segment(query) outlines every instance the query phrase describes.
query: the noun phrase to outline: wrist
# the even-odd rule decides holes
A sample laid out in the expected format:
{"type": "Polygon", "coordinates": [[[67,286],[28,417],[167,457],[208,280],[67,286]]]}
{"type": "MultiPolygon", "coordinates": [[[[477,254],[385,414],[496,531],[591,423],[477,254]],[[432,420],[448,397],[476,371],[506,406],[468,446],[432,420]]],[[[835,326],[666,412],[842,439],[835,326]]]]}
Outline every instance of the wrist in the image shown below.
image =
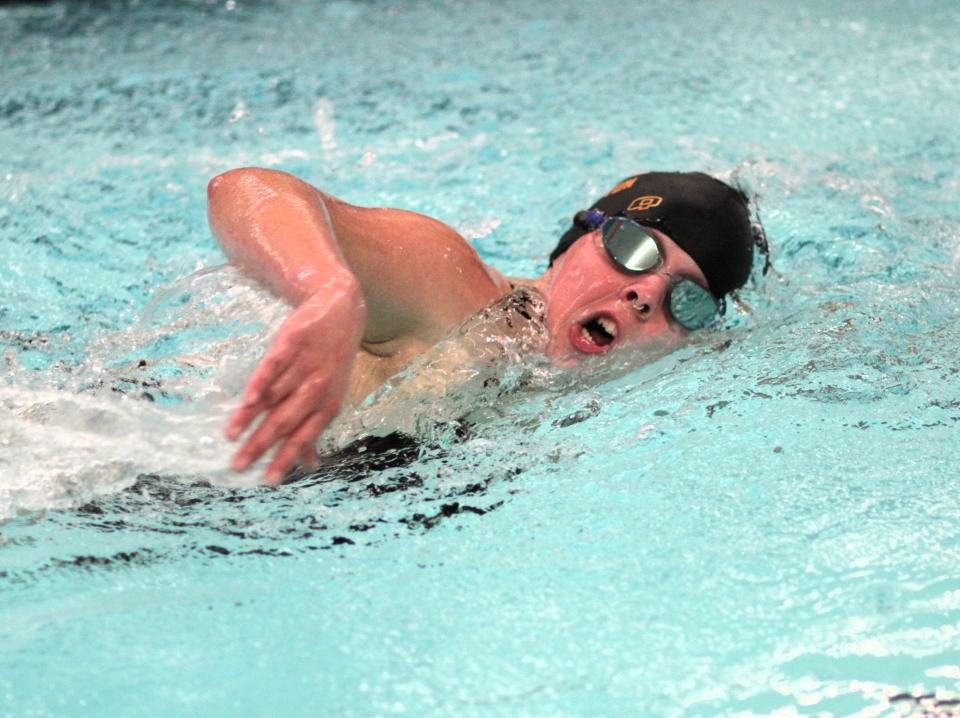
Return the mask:
{"type": "Polygon", "coordinates": [[[298,279],[302,278],[303,282],[298,282],[298,297],[297,305],[309,302],[317,303],[324,306],[335,306],[348,307],[353,315],[352,320],[364,326],[366,319],[366,301],[359,281],[351,272],[344,270],[333,273],[319,274],[310,274],[308,270],[299,274],[298,279]]]}
{"type": "Polygon", "coordinates": [[[352,296],[358,294],[362,296],[358,280],[350,271],[343,269],[331,271],[327,268],[307,267],[300,270],[293,278],[292,284],[294,304],[298,305],[317,295],[323,295],[327,296],[336,295],[352,296]]]}

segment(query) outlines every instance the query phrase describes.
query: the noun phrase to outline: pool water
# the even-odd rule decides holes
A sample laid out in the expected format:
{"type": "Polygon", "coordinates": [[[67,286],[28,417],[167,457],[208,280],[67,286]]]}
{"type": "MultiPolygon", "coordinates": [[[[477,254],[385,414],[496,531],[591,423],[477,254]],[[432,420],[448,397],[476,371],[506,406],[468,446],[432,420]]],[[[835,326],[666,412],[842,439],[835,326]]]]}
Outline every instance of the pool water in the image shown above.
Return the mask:
{"type": "Polygon", "coordinates": [[[222,1],[80,3],[0,4],[0,344],[0,716],[793,716],[960,715],[959,291],[960,9],[952,2],[628,3],[509,0],[505,3],[222,1]],[[234,273],[211,269],[223,261],[205,226],[205,183],[216,173],[242,164],[284,168],[354,203],[405,207],[436,216],[462,231],[486,260],[508,274],[535,276],[571,214],[627,174],[648,169],[700,169],[739,183],[754,193],[773,249],[774,271],[750,284],[725,327],[634,371],[550,384],[512,395],[465,436],[359,455],[276,491],[228,473],[220,426],[283,309],[234,273]]]}

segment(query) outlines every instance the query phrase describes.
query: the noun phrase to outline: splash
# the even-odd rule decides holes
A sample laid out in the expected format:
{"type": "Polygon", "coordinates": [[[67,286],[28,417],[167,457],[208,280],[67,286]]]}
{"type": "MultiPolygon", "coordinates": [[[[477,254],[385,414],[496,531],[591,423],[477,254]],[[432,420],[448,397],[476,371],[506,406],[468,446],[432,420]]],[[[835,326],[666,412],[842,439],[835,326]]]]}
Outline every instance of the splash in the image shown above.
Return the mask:
{"type": "MultiPolygon", "coordinates": [[[[242,477],[227,470],[227,459],[236,447],[221,436],[225,419],[236,404],[248,378],[289,308],[231,266],[205,269],[160,289],[144,310],[139,321],[124,330],[103,335],[91,343],[80,363],[60,362],[39,373],[13,365],[12,381],[0,388],[0,445],[12,448],[0,457],[0,519],[27,512],[75,505],[93,496],[114,493],[133,485],[142,473],[204,480],[223,486],[253,486],[266,459],[242,477]]],[[[400,433],[434,444],[451,442],[463,427],[498,415],[497,405],[518,389],[549,386],[558,376],[545,362],[529,359],[544,353],[543,298],[528,288],[507,295],[470,318],[358,406],[343,413],[321,439],[321,449],[329,454],[364,438],[400,433]]]]}
{"type": "Polygon", "coordinates": [[[81,362],[60,361],[39,373],[20,367],[12,357],[11,380],[0,388],[0,445],[11,448],[0,455],[0,519],[22,512],[72,505],[91,496],[118,491],[130,485],[141,472],[203,477],[224,484],[246,483],[252,480],[227,473],[224,458],[230,451],[220,429],[227,410],[285,312],[283,305],[232,269],[220,267],[200,271],[159,290],[139,321],[126,329],[101,336],[90,344],[81,362]]]}

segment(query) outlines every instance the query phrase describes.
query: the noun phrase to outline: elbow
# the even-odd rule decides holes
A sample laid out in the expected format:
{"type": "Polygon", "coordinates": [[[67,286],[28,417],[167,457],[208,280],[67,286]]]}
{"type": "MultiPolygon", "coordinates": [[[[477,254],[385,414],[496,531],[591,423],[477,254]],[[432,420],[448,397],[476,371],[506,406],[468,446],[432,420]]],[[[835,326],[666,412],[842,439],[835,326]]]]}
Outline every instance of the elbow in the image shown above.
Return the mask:
{"type": "Polygon", "coordinates": [[[229,197],[234,197],[241,193],[253,183],[262,184],[269,174],[283,174],[270,170],[253,167],[243,167],[229,170],[218,175],[211,179],[207,186],[208,203],[212,205],[229,197]]]}
{"type": "Polygon", "coordinates": [[[239,179],[239,175],[243,173],[245,169],[233,169],[213,177],[207,184],[207,194],[208,202],[212,203],[221,195],[225,193],[239,179]]]}
{"type": "Polygon", "coordinates": [[[277,178],[285,174],[276,171],[253,167],[243,167],[225,171],[211,179],[207,186],[207,215],[211,227],[217,235],[217,229],[234,221],[238,216],[245,215],[253,205],[260,203],[265,197],[276,193],[277,178]]]}
{"type": "Polygon", "coordinates": [[[313,198],[318,194],[316,190],[294,176],[282,171],[255,167],[242,167],[229,170],[212,178],[207,185],[208,210],[211,215],[217,214],[222,209],[233,210],[251,203],[258,203],[270,196],[305,197],[313,198]]]}
{"type": "Polygon", "coordinates": [[[250,201],[255,194],[258,185],[262,187],[262,173],[270,171],[246,167],[229,170],[214,177],[207,185],[207,216],[209,225],[213,235],[230,258],[229,249],[235,238],[243,234],[242,226],[250,209],[250,201]]]}
{"type": "Polygon", "coordinates": [[[208,218],[212,228],[222,216],[229,216],[243,195],[243,188],[248,185],[251,172],[257,171],[251,168],[238,168],[219,174],[209,181],[207,188],[207,206],[208,218]]]}

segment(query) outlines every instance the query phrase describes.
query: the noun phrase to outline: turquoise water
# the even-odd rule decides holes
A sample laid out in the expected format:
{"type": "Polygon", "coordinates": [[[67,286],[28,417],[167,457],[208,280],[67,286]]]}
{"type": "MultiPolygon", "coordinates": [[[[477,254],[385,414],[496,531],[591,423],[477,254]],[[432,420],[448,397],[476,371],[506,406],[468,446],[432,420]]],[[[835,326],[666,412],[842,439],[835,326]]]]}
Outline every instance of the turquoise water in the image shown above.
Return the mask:
{"type": "Polygon", "coordinates": [[[796,9],[758,3],[313,3],[236,1],[171,4],[61,2],[0,6],[0,339],[0,716],[434,716],[811,716],[959,714],[960,676],[960,501],[958,497],[960,188],[956,118],[960,109],[960,11],[949,2],[806,3],[796,9]],[[488,261],[509,274],[536,274],[569,215],[623,176],[646,169],[701,169],[741,183],[755,193],[774,252],[775,272],[747,289],[741,309],[723,331],[625,375],[521,393],[461,442],[444,441],[417,454],[331,469],[275,491],[227,475],[218,431],[278,309],[227,272],[182,278],[223,261],[205,226],[204,183],[217,172],[247,163],[283,168],[355,203],[403,206],[439,217],[464,233],[488,261]],[[226,346],[232,331],[258,340],[226,346]],[[191,349],[189,371],[172,359],[191,349]]]}

